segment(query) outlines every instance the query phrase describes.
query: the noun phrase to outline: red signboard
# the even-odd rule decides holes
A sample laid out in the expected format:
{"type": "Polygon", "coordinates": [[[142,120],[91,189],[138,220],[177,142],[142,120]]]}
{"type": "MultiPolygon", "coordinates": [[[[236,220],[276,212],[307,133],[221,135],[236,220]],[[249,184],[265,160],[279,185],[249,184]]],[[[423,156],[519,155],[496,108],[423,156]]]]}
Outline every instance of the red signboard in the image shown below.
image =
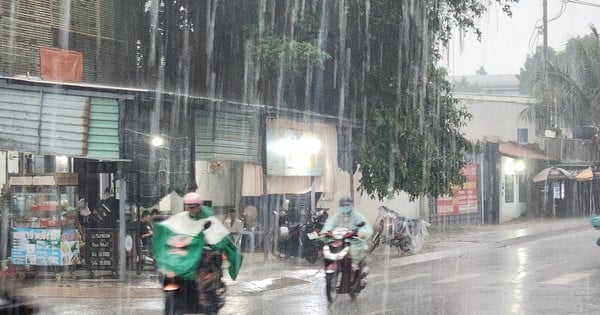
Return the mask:
{"type": "Polygon", "coordinates": [[[447,196],[438,198],[436,203],[437,213],[439,215],[452,215],[466,213],[478,212],[477,183],[477,169],[475,164],[468,164],[463,167],[461,173],[466,177],[466,181],[464,184],[462,189],[458,186],[452,187],[453,196],[451,197],[447,196]]]}
{"type": "Polygon", "coordinates": [[[82,82],[83,62],[83,58],[81,52],[49,47],[40,47],[40,71],[42,79],[46,80],[66,82],[82,82]]]}

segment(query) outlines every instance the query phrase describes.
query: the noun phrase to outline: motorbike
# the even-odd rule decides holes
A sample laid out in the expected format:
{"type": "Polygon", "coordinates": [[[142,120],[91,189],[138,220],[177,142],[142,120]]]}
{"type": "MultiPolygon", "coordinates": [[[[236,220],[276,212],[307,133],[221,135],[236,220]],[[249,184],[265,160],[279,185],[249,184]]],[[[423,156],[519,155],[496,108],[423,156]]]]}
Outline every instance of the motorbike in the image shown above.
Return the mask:
{"type": "Polygon", "coordinates": [[[200,313],[215,314],[225,305],[225,299],[226,285],[222,280],[223,275],[222,266],[223,262],[226,258],[222,252],[206,248],[203,254],[201,267],[198,270],[198,274],[199,308],[200,313]]]}
{"type": "Polygon", "coordinates": [[[376,221],[377,227],[373,236],[371,244],[369,248],[369,252],[373,252],[380,244],[387,244],[391,247],[395,247],[399,253],[404,252],[417,252],[422,249],[424,237],[428,234],[427,229],[428,223],[420,219],[407,220],[406,218],[395,211],[384,206],[378,208],[379,213],[376,221]]]}
{"type": "MultiPolygon", "coordinates": [[[[222,281],[223,275],[222,266],[225,259],[225,254],[206,245],[204,249],[197,271],[196,284],[196,289],[190,292],[198,294],[198,305],[191,306],[186,304],[185,290],[182,287],[183,283],[175,281],[175,278],[162,275],[163,290],[165,294],[165,314],[170,315],[179,314],[183,314],[183,308],[186,312],[190,312],[190,308],[195,308],[193,313],[210,314],[217,314],[220,309],[224,306],[225,300],[226,284],[222,281]]],[[[207,222],[206,228],[210,227],[210,222],[207,222]]]]}
{"type": "MultiPolygon", "coordinates": [[[[364,287],[362,280],[363,276],[362,269],[362,263],[358,266],[353,266],[350,254],[350,248],[352,240],[356,238],[357,230],[352,230],[342,227],[336,227],[326,235],[323,250],[323,254],[325,267],[326,293],[327,299],[330,305],[334,302],[338,294],[349,294],[353,301],[364,287]]],[[[362,222],[358,226],[359,228],[366,223],[362,222]]]]}
{"type": "Polygon", "coordinates": [[[322,228],[327,218],[327,213],[324,209],[320,209],[311,216],[309,221],[301,225],[295,225],[290,227],[287,216],[280,215],[280,230],[278,246],[279,257],[299,257],[304,259],[312,265],[321,257],[321,249],[323,245],[319,237],[319,232],[322,228]]]}

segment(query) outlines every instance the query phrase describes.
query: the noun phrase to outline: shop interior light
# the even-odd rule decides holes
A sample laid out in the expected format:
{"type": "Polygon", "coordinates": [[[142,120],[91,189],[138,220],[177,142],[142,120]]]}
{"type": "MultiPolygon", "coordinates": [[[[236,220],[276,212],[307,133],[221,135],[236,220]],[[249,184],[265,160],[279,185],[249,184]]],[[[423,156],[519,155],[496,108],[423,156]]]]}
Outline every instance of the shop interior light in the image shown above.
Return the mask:
{"type": "Polygon", "coordinates": [[[159,147],[163,145],[164,144],[164,140],[163,137],[159,136],[154,136],[151,141],[152,146],[157,147],[159,147]]]}
{"type": "Polygon", "coordinates": [[[525,163],[521,160],[517,160],[514,165],[514,168],[516,172],[520,172],[524,171],[525,167],[525,163]]]}
{"type": "Polygon", "coordinates": [[[515,164],[513,159],[507,159],[505,164],[504,167],[504,174],[507,175],[514,175],[515,173],[515,164]]]}
{"type": "Polygon", "coordinates": [[[66,156],[60,155],[62,156],[56,156],[56,171],[59,172],[67,172],[68,170],[69,158],[66,156]]]}

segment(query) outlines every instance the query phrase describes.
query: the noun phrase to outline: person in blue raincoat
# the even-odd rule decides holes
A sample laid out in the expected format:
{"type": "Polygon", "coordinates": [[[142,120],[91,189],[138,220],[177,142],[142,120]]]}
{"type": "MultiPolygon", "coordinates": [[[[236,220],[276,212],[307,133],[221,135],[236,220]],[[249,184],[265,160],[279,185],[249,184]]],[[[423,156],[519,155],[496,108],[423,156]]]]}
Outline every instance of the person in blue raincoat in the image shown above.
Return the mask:
{"type": "Polygon", "coordinates": [[[350,230],[358,229],[357,236],[358,238],[353,240],[350,247],[350,254],[352,258],[354,267],[361,266],[363,277],[368,273],[365,258],[365,242],[370,238],[373,233],[373,229],[371,225],[364,216],[354,209],[354,203],[351,197],[346,196],[339,199],[339,211],[328,219],[320,233],[324,235],[337,227],[344,227],[350,230]],[[362,221],[365,224],[360,227],[358,226],[362,221]]]}

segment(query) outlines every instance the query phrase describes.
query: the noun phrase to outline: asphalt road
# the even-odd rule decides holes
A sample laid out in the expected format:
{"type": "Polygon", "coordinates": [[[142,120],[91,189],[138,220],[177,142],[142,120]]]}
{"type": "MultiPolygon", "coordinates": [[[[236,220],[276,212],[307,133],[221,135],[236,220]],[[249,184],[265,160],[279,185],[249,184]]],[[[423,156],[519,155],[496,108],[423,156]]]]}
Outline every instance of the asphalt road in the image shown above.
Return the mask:
{"type": "MultiPolygon", "coordinates": [[[[324,274],[317,268],[295,269],[283,277],[243,283],[231,284],[226,305],[219,314],[465,314],[600,314],[600,249],[595,243],[600,234],[597,230],[587,230],[499,248],[484,248],[461,256],[398,267],[389,257],[395,257],[395,252],[388,256],[383,248],[378,249],[372,258],[369,284],[353,304],[347,296],[339,296],[332,307],[328,308],[324,292],[324,274]]],[[[162,300],[158,298],[136,298],[132,296],[120,298],[38,298],[44,314],[162,314],[162,300]]]]}

